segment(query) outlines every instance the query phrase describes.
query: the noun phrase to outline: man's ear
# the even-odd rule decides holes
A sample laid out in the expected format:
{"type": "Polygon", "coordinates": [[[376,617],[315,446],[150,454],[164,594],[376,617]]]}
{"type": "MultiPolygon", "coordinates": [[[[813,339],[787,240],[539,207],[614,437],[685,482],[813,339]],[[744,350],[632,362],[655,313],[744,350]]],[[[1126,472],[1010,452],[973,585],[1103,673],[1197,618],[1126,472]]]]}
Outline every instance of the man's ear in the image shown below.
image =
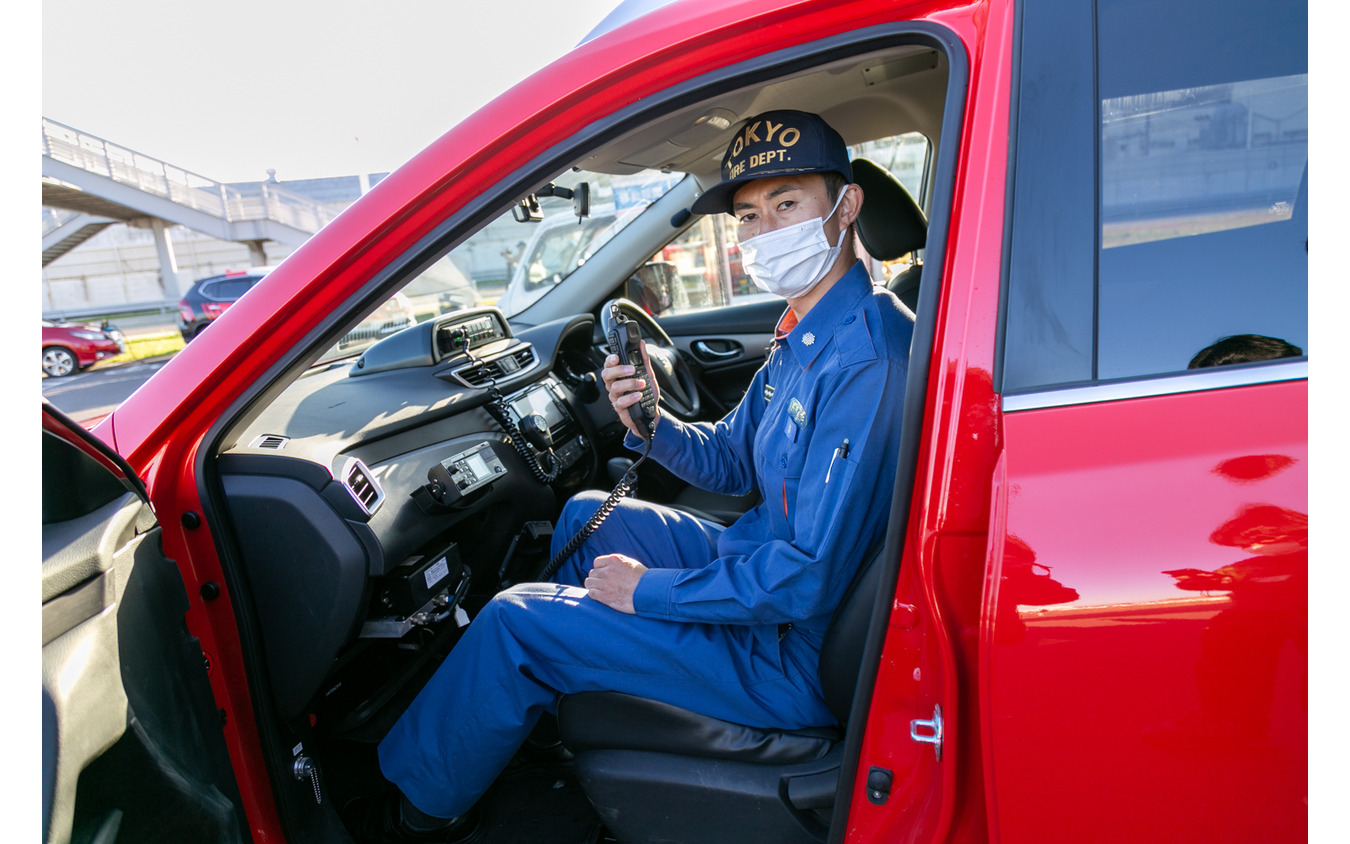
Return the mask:
{"type": "Polygon", "coordinates": [[[845,188],[845,194],[839,206],[839,211],[841,227],[847,227],[856,222],[861,210],[864,197],[862,189],[859,185],[849,183],[845,188]]]}

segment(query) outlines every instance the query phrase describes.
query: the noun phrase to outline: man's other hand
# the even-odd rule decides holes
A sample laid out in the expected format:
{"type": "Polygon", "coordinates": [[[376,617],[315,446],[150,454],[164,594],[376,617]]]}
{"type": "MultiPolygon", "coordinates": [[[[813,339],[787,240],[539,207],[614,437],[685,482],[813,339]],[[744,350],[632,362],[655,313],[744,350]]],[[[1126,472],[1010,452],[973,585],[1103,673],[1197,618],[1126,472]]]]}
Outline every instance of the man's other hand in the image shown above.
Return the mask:
{"type": "Polygon", "coordinates": [[[631,557],[619,554],[610,554],[597,557],[590,572],[584,581],[584,585],[592,599],[626,614],[634,614],[633,596],[638,583],[647,567],[631,557]]]}

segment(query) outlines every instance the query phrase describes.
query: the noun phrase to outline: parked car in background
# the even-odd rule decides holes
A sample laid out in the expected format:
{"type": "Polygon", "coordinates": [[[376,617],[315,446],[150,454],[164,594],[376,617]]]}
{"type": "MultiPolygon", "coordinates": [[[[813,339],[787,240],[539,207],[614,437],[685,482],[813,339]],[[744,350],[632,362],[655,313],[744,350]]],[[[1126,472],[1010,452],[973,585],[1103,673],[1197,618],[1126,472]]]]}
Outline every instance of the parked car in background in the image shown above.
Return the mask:
{"type": "Polygon", "coordinates": [[[201,279],[194,284],[179,302],[180,325],[179,329],[185,342],[190,342],[266,275],[271,267],[260,267],[241,271],[233,271],[201,279]]]}
{"type": "Polygon", "coordinates": [[[579,220],[570,214],[570,210],[550,213],[542,222],[538,223],[528,243],[524,248],[505,290],[495,305],[510,317],[530,306],[580,266],[632,218],[633,214],[625,214],[618,223],[612,209],[602,211],[598,209],[592,216],[579,220]]]}
{"type": "Polygon", "coordinates": [[[122,333],[105,322],[101,325],[92,323],[66,324],[43,320],[42,325],[42,371],[49,377],[63,377],[87,368],[97,362],[125,352],[126,344],[122,333]]]}
{"type": "MultiPolygon", "coordinates": [[[[267,275],[272,268],[260,267],[242,271],[233,271],[199,280],[180,301],[180,332],[185,342],[189,342],[267,275]]],[[[340,340],[335,350],[345,351],[359,345],[368,344],[417,322],[411,302],[407,296],[399,291],[340,340]]]]}

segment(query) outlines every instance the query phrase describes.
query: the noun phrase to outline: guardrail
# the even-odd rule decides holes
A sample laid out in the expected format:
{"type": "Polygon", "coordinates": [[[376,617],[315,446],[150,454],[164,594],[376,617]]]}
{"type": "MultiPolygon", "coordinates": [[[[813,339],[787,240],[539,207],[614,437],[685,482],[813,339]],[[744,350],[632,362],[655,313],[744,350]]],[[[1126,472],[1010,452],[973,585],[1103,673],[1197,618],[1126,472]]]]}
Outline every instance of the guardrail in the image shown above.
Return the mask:
{"type": "Polygon", "coordinates": [[[178,309],[177,300],[163,300],[116,306],[107,306],[95,308],[63,309],[43,311],[41,319],[55,322],[99,322],[105,319],[116,319],[134,317],[163,317],[172,321],[177,319],[178,309]]]}
{"type": "Polygon", "coordinates": [[[44,117],[42,121],[44,155],[86,171],[164,198],[197,211],[231,222],[269,220],[314,233],[336,215],[322,204],[266,181],[246,188],[227,185],[44,117]]]}

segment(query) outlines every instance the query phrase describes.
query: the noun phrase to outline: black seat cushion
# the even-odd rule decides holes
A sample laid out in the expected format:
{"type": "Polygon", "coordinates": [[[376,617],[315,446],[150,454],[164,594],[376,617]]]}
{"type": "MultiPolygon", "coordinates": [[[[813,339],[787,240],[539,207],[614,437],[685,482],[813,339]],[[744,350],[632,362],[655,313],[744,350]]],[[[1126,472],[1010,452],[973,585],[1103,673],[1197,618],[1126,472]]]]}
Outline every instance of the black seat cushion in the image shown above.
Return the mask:
{"type": "Polygon", "coordinates": [[[771,765],[787,765],[818,760],[826,756],[843,735],[837,727],[823,727],[792,731],[756,728],[712,718],[664,703],[616,692],[586,692],[564,696],[559,703],[558,719],[563,743],[575,754],[591,750],[634,750],[771,765]]]}
{"type": "Polygon", "coordinates": [[[688,486],[680,492],[669,506],[708,521],[727,526],[733,523],[762,500],[757,489],[748,494],[738,496],[715,493],[692,486],[688,486]]]}
{"type": "Polygon", "coordinates": [[[822,692],[827,706],[841,724],[848,722],[855,694],[868,632],[880,587],[883,566],[877,563],[881,555],[882,546],[878,545],[865,556],[861,566],[837,610],[821,646],[819,665],[822,692]]]}

